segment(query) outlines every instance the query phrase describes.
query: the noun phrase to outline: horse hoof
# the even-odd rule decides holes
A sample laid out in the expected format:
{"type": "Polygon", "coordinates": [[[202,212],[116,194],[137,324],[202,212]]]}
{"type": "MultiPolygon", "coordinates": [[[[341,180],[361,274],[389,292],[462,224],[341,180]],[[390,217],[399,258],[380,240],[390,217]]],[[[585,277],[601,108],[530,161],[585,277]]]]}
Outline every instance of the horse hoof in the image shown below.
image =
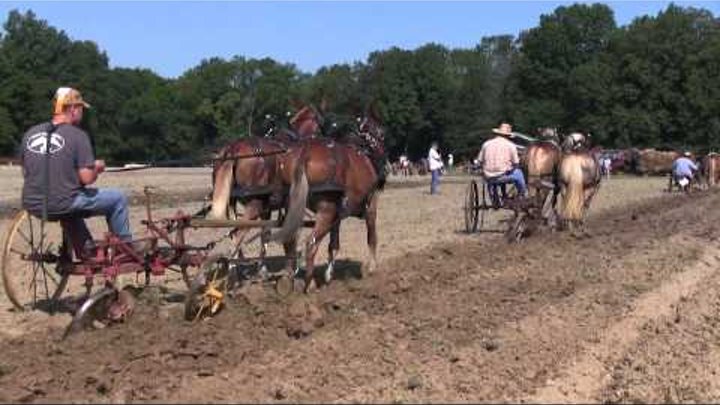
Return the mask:
{"type": "Polygon", "coordinates": [[[330,267],[329,265],[324,273],[324,280],[325,284],[329,284],[332,280],[334,272],[333,266],[331,264],[330,267]]]}
{"type": "Polygon", "coordinates": [[[317,291],[317,287],[316,287],[314,282],[312,281],[308,282],[307,281],[303,290],[304,294],[308,295],[317,291]]]}
{"type": "Polygon", "coordinates": [[[258,278],[263,281],[267,281],[270,278],[270,274],[268,269],[266,265],[264,264],[263,264],[258,271],[258,278]]]}

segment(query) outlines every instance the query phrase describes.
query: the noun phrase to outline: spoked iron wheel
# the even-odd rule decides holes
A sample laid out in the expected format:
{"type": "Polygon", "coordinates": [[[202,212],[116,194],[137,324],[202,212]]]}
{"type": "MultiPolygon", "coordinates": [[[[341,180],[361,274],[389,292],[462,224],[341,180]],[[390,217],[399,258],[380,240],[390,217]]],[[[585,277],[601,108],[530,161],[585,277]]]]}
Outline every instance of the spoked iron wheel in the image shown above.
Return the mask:
{"type": "Polygon", "coordinates": [[[205,261],[200,272],[193,280],[185,301],[185,319],[189,321],[194,321],[217,314],[222,308],[230,288],[231,280],[230,265],[226,257],[221,256],[212,256],[205,261]]]}
{"type": "Polygon", "coordinates": [[[465,198],[464,211],[465,229],[467,233],[472,233],[476,231],[478,226],[478,204],[479,200],[478,195],[478,186],[476,181],[472,180],[468,186],[466,191],[465,198]]]}
{"type": "Polygon", "coordinates": [[[32,309],[42,309],[53,311],[57,309],[59,299],[66,287],[68,281],[72,257],[69,244],[63,242],[63,232],[59,222],[48,222],[44,223],[24,210],[16,214],[7,233],[2,255],[2,276],[5,292],[15,308],[21,311],[32,309]]]}
{"type": "Polygon", "coordinates": [[[488,208],[491,204],[490,197],[489,197],[487,184],[483,182],[483,183],[479,190],[479,202],[478,221],[478,225],[477,229],[481,231],[484,229],[485,225],[488,208]]]}

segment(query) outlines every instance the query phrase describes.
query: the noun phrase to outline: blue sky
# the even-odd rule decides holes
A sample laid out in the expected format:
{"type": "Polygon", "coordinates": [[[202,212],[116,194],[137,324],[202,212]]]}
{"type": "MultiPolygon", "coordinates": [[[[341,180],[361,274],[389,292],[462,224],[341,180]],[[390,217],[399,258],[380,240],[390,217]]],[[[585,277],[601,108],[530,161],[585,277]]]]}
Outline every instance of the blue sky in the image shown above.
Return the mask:
{"type": "MultiPolygon", "coordinates": [[[[112,67],[139,67],[148,68],[165,77],[176,77],[206,58],[216,56],[227,58],[237,55],[256,58],[269,57],[281,62],[293,63],[305,72],[313,73],[318,67],[365,60],[370,52],[396,46],[410,50],[430,42],[436,42],[451,48],[475,46],[483,36],[502,34],[517,35],[520,31],[537,26],[541,14],[551,13],[556,7],[574,3],[559,1],[462,1],[457,2],[415,1],[254,1],[250,2],[230,1],[111,1],[52,2],[46,1],[4,2],[0,3],[0,15],[4,23],[10,9],[33,10],[37,16],[77,40],[93,40],[108,56],[112,67]]],[[[624,26],[640,15],[655,15],[671,3],[666,1],[611,1],[606,3],[614,10],[616,22],[624,26]]],[[[720,1],[675,1],[679,5],[705,8],[720,16],[720,1]]]]}

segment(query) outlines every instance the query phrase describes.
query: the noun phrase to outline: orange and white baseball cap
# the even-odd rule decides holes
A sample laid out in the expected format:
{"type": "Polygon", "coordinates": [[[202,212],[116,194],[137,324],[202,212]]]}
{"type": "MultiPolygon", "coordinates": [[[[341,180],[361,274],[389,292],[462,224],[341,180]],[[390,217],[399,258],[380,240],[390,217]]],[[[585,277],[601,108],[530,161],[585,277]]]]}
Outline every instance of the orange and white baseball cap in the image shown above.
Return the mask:
{"type": "Polygon", "coordinates": [[[87,108],[92,107],[88,103],[84,101],[81,94],[78,90],[68,87],[61,87],[57,89],[57,90],[53,99],[54,114],[59,114],[63,112],[63,107],[70,105],[82,105],[87,108]]]}

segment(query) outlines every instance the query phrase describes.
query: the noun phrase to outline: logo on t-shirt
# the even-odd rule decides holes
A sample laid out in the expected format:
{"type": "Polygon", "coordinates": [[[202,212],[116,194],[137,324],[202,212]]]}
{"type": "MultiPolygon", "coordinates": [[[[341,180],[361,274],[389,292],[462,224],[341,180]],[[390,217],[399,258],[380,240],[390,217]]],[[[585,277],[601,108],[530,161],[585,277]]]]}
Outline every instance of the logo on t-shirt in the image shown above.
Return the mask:
{"type": "MultiPolygon", "coordinates": [[[[26,146],[27,150],[37,154],[45,154],[47,150],[47,132],[40,132],[29,137],[26,146]]],[[[64,148],[65,144],[65,138],[56,133],[52,133],[50,137],[50,154],[55,154],[64,148]]]]}

